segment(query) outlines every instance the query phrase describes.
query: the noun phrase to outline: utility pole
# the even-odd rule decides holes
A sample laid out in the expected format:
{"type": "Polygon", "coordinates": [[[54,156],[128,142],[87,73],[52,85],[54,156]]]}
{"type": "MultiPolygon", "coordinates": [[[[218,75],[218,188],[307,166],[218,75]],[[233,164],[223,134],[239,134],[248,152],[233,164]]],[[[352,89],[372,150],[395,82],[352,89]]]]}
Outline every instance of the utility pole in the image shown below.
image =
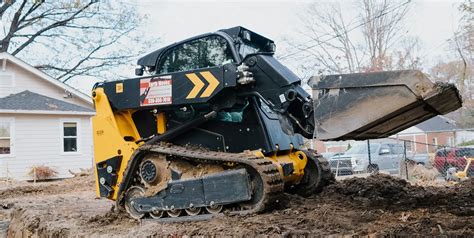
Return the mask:
{"type": "Polygon", "coordinates": [[[369,165],[369,166],[372,165],[371,160],[370,144],[370,140],[367,140],[368,155],[369,165]]]}

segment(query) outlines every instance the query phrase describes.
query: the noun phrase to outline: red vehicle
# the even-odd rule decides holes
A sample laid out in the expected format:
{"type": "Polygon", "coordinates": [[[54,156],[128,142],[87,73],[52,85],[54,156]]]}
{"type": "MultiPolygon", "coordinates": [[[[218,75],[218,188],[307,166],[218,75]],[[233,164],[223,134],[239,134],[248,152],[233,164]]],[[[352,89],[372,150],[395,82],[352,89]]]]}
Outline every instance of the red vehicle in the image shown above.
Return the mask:
{"type": "MultiPolygon", "coordinates": [[[[474,148],[443,148],[438,150],[437,150],[434,161],[434,165],[440,173],[445,174],[447,169],[454,166],[458,170],[464,170],[467,163],[466,158],[474,158],[474,148]]],[[[471,164],[470,172],[474,171],[474,164],[471,164]]]]}

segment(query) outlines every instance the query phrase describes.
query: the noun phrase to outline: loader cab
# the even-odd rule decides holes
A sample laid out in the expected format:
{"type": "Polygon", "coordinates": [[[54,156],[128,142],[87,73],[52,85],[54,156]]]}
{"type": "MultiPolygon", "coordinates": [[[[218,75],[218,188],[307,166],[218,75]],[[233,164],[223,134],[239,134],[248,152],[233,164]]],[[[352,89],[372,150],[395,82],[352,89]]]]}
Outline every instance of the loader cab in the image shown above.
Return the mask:
{"type": "MultiPolygon", "coordinates": [[[[271,57],[276,49],[273,41],[242,27],[235,27],[194,37],[171,45],[153,52],[138,60],[139,65],[146,68],[153,75],[183,75],[184,80],[178,82],[178,77],[173,78],[174,84],[173,89],[180,90],[173,93],[173,104],[181,99],[179,108],[167,107],[165,115],[168,130],[172,130],[204,113],[208,112],[212,108],[219,108],[215,118],[185,133],[181,136],[169,140],[169,142],[180,145],[197,144],[214,151],[240,152],[250,149],[260,149],[265,153],[272,153],[280,150],[287,151],[293,148],[299,148],[303,143],[302,136],[294,133],[288,120],[284,116],[273,111],[272,104],[265,100],[261,94],[245,95],[246,87],[235,87],[237,83],[236,71],[238,66],[244,62],[249,66],[256,66],[255,59],[261,57],[262,63],[269,69],[270,75],[258,76],[261,80],[257,84],[276,95],[280,95],[278,86],[276,90],[271,91],[275,80],[283,85],[294,83],[297,78],[288,72],[283,77],[280,71],[286,71],[284,67],[271,57]],[[207,87],[211,82],[203,80],[201,72],[213,70],[216,75],[221,72],[225,84],[219,96],[207,100],[207,96],[201,99],[202,87],[207,87]],[[226,71],[233,72],[228,73],[230,79],[225,79],[226,71]],[[195,95],[190,92],[197,88],[195,95]],[[182,110],[182,105],[186,105],[186,110],[182,110]],[[240,138],[249,138],[243,142],[240,138]],[[190,79],[195,75],[197,79],[190,79]]],[[[149,128],[153,121],[147,123],[139,123],[138,129],[143,139],[157,133],[149,128]]],[[[144,111],[135,113],[136,121],[145,121],[145,118],[154,118],[149,116],[148,108],[144,111]]]]}
{"type": "Polygon", "coordinates": [[[236,57],[231,46],[225,38],[219,35],[209,35],[207,36],[188,41],[184,43],[175,46],[165,51],[157,62],[155,74],[164,74],[183,71],[187,71],[220,66],[230,63],[236,62],[236,57]]]}
{"type": "Polygon", "coordinates": [[[141,68],[136,71],[137,76],[142,76],[144,69],[151,74],[162,74],[220,66],[230,63],[240,64],[247,56],[258,54],[273,54],[276,48],[273,41],[247,29],[239,26],[193,37],[183,41],[172,44],[151,53],[139,59],[137,63],[141,68]]]}

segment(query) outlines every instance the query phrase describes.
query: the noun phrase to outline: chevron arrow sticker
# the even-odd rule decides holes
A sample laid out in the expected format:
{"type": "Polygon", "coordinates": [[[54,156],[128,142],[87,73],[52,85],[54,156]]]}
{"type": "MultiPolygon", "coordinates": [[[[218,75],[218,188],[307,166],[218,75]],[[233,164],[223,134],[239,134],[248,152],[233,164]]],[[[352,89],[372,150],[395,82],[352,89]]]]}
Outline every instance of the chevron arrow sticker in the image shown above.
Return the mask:
{"type": "MultiPolygon", "coordinates": [[[[204,91],[199,98],[203,98],[211,96],[212,94],[219,85],[220,83],[210,71],[204,71],[199,73],[203,79],[204,78],[207,82],[208,84],[204,91]]],[[[186,74],[186,76],[193,84],[194,85],[192,89],[187,96],[186,99],[193,99],[197,97],[199,93],[205,85],[203,81],[194,73],[188,73],[190,74],[186,74]]]]}
{"type": "Polygon", "coordinates": [[[207,97],[208,97],[213,93],[220,83],[214,76],[211,72],[207,71],[202,71],[204,72],[200,72],[200,75],[208,82],[208,86],[207,87],[200,97],[202,98],[207,97]]]}
{"type": "Polygon", "coordinates": [[[204,84],[195,73],[189,73],[191,74],[186,74],[186,76],[194,85],[193,89],[190,92],[187,96],[186,99],[192,99],[196,98],[198,94],[204,86],[204,84]]]}

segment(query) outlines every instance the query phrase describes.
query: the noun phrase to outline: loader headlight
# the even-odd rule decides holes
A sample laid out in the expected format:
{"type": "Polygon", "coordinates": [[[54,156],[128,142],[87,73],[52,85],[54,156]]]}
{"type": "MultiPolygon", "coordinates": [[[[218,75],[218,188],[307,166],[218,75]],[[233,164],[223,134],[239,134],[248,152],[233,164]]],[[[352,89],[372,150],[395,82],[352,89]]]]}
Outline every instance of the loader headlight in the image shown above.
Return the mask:
{"type": "Polygon", "coordinates": [[[267,51],[271,52],[275,52],[276,50],[276,44],[274,43],[268,43],[266,49],[267,47],[267,51]]]}
{"type": "Polygon", "coordinates": [[[353,168],[357,167],[359,163],[359,162],[356,158],[352,157],[351,158],[351,163],[353,168]]]}

